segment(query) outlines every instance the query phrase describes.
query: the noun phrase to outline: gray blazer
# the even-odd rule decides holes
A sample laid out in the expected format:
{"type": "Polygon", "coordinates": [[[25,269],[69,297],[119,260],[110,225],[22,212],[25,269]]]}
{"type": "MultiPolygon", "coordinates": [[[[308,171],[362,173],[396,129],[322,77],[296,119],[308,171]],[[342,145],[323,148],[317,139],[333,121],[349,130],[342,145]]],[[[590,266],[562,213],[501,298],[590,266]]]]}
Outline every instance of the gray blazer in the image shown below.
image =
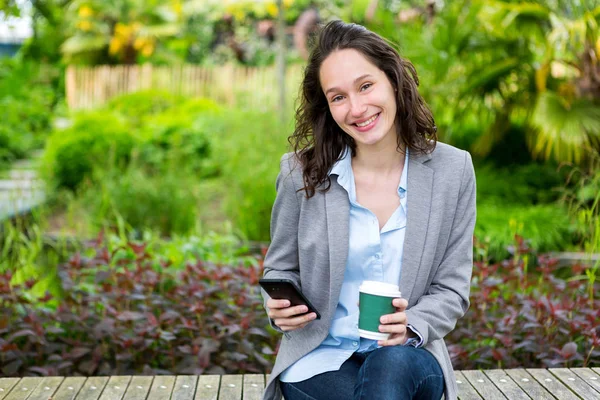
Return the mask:
{"type": "MultiPolygon", "coordinates": [[[[443,339],[468,309],[470,284],[472,269],[472,242],[476,213],[476,197],[474,169],[469,153],[439,142],[432,154],[409,155],[407,199],[408,216],[400,282],[400,290],[409,303],[406,313],[409,323],[415,327],[423,337],[425,349],[433,354],[442,368],[445,379],[445,396],[448,400],[457,398],[457,388],[450,358],[443,339]]],[[[264,276],[270,278],[289,278],[297,283],[311,303],[320,311],[322,318],[311,322],[305,327],[284,334],[277,357],[264,394],[264,400],[278,400],[282,397],[278,380],[279,374],[296,361],[320,345],[328,334],[333,315],[337,307],[347,259],[349,242],[349,197],[333,175],[330,191],[323,193],[317,191],[314,197],[308,199],[304,196],[301,167],[291,152],[281,158],[281,170],[277,179],[277,195],[272,212],[271,229],[271,243],[264,262],[265,271],[264,276]]]]}

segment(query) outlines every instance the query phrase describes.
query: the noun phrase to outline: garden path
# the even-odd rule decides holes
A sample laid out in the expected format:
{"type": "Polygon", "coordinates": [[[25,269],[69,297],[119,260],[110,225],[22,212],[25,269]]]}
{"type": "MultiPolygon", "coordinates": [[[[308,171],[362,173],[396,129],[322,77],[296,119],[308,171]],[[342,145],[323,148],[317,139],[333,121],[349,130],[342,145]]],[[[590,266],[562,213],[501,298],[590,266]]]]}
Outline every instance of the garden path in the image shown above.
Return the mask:
{"type": "MultiPolygon", "coordinates": [[[[104,377],[44,377],[0,378],[0,400],[168,400],[261,400],[267,376],[262,375],[249,374],[243,375],[120,376],[104,377]]],[[[475,371],[456,371],[456,376],[460,400],[468,400],[531,399],[535,400],[550,399],[568,400],[573,399],[596,400],[600,399],[600,368],[554,368],[552,369],[518,369],[475,371]]]]}

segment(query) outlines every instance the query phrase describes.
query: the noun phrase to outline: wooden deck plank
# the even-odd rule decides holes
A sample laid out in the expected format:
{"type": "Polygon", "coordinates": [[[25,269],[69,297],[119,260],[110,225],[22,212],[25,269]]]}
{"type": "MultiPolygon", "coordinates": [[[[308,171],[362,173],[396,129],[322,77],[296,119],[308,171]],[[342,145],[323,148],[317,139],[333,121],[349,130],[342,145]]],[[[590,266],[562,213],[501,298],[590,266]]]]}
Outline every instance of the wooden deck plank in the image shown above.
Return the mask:
{"type": "Polygon", "coordinates": [[[568,387],[562,384],[559,379],[555,378],[548,370],[544,369],[525,369],[531,375],[545,388],[554,396],[561,400],[575,400],[579,399],[568,387]]]}
{"type": "Polygon", "coordinates": [[[19,382],[20,378],[0,378],[0,400],[3,400],[10,392],[13,387],[19,382]]]}
{"type": "Polygon", "coordinates": [[[484,400],[496,400],[500,399],[502,400],[507,399],[500,391],[489,379],[482,371],[474,370],[466,370],[462,372],[465,377],[471,384],[479,394],[484,400]]]}
{"type": "Polygon", "coordinates": [[[190,376],[180,375],[182,376],[177,376],[171,400],[193,400],[194,398],[195,390],[198,378],[198,376],[190,376]]]}
{"type": "Polygon", "coordinates": [[[218,398],[221,375],[201,375],[198,380],[195,397],[194,400],[217,400],[218,398]]]}
{"type": "Polygon", "coordinates": [[[243,376],[243,383],[242,400],[261,400],[262,396],[265,386],[265,380],[264,375],[256,374],[248,374],[243,376]]]}
{"type": "Polygon", "coordinates": [[[242,397],[242,375],[223,375],[221,378],[221,382],[219,390],[219,395],[218,400],[240,400],[242,397]]]}
{"type": "Polygon", "coordinates": [[[145,400],[150,390],[152,384],[153,378],[152,376],[133,376],[129,384],[123,398],[125,400],[145,400]]]}
{"type": "Polygon", "coordinates": [[[68,377],[63,380],[57,392],[53,395],[53,400],[74,400],[86,381],[86,377],[68,377]]]}
{"type": "Polygon", "coordinates": [[[64,379],[64,377],[44,377],[42,381],[38,387],[33,391],[28,399],[31,400],[47,400],[48,398],[52,398],[53,394],[57,391],[60,385],[64,379]]]}
{"type": "Polygon", "coordinates": [[[570,370],[580,377],[583,380],[595,389],[600,392],[600,376],[593,371],[592,369],[588,368],[570,368],[570,370]]]}
{"type": "Polygon", "coordinates": [[[89,377],[85,382],[82,388],[78,394],[75,400],[97,400],[100,396],[105,387],[109,380],[109,377],[89,377]]]}
{"type": "Polygon", "coordinates": [[[462,373],[461,371],[455,371],[456,382],[458,389],[458,398],[461,400],[480,400],[482,399],[467,379],[462,373]]]}
{"type": "Polygon", "coordinates": [[[533,399],[536,400],[554,400],[555,397],[541,386],[535,379],[535,378],[528,373],[523,369],[509,369],[504,371],[533,399]]]}
{"type": "Polygon", "coordinates": [[[111,376],[102,393],[100,400],[121,400],[126,392],[128,385],[131,380],[131,376],[127,375],[125,376],[111,376]]]}
{"type": "Polygon", "coordinates": [[[574,392],[579,396],[585,400],[598,400],[600,397],[600,393],[594,389],[575,374],[567,368],[552,368],[548,370],[548,371],[558,378],[574,392]]]}
{"type": "Polygon", "coordinates": [[[600,375],[600,368],[591,368],[593,371],[600,375]]]}
{"type": "Polygon", "coordinates": [[[20,379],[18,383],[14,386],[5,400],[24,400],[28,399],[35,389],[39,386],[43,379],[42,377],[25,377],[20,379]]]}
{"type": "Polygon", "coordinates": [[[483,372],[496,386],[502,393],[506,398],[513,400],[532,400],[512,379],[504,370],[500,369],[495,369],[493,370],[487,370],[483,372]]]}
{"type": "Polygon", "coordinates": [[[174,376],[155,376],[147,400],[159,400],[170,399],[176,377],[174,376]]]}

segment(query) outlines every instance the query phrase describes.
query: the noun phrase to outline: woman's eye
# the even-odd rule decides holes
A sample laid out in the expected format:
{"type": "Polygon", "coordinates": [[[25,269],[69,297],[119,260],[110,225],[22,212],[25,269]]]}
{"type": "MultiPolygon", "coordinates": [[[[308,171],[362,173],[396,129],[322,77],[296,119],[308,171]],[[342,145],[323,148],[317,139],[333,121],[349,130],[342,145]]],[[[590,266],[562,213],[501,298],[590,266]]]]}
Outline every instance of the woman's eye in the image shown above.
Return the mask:
{"type": "Polygon", "coordinates": [[[342,99],[342,96],[336,96],[330,101],[334,102],[338,101],[342,99]]]}
{"type": "Polygon", "coordinates": [[[368,83],[366,84],[361,87],[361,91],[363,91],[367,89],[373,85],[369,83],[368,83]]]}

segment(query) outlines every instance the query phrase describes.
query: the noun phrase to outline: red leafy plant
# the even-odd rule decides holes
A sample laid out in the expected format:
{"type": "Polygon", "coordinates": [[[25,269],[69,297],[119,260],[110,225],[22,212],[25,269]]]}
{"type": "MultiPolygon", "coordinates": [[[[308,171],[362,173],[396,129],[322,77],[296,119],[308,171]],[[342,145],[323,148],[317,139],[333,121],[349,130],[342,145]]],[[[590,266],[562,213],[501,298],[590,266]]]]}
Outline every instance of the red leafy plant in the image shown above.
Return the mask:
{"type": "Polygon", "coordinates": [[[48,296],[32,301],[27,291],[35,282],[31,281],[22,286],[10,286],[11,273],[0,274],[0,370],[3,376],[51,375],[183,374],[268,372],[273,363],[279,337],[270,328],[257,284],[263,266],[259,256],[254,263],[241,262],[235,265],[220,265],[195,259],[176,271],[142,244],[129,243],[127,248],[112,250],[102,239],[88,244],[92,247],[76,253],[59,269],[63,292],[58,300],[48,296]],[[94,254],[88,258],[81,254],[94,254]]]}
{"type": "Polygon", "coordinates": [[[569,278],[580,276],[584,266],[576,265],[559,268],[558,261],[547,256],[536,256],[523,239],[516,236],[515,257],[497,263],[475,262],[471,285],[470,308],[446,339],[455,369],[538,367],[600,367],[600,284],[587,280],[569,278]]]}

